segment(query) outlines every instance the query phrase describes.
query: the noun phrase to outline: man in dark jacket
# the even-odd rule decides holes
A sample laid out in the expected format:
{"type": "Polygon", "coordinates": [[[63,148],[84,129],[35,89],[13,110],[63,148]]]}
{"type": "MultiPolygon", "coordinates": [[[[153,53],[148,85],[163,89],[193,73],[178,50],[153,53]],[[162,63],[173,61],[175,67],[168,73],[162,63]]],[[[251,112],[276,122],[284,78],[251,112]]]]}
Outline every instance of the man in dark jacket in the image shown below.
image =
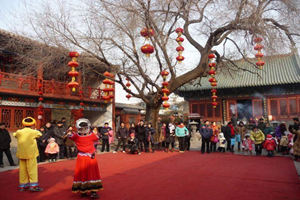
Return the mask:
{"type": "Polygon", "coordinates": [[[227,144],[227,149],[225,150],[233,152],[232,146],[231,143],[231,138],[235,137],[234,133],[233,135],[232,132],[233,123],[230,121],[225,128],[224,132],[224,136],[226,140],[227,144]]]}
{"type": "Polygon", "coordinates": [[[211,127],[210,126],[210,122],[207,120],[206,120],[204,125],[200,128],[200,133],[202,137],[202,141],[201,152],[202,154],[205,153],[205,146],[206,148],[206,152],[209,153],[210,153],[209,147],[210,145],[210,138],[212,137],[213,131],[211,127]]]}
{"type": "Polygon", "coordinates": [[[129,133],[128,129],[125,126],[124,122],[121,122],[121,125],[116,134],[117,140],[118,138],[118,143],[116,148],[114,152],[112,153],[117,153],[118,150],[121,143],[122,143],[123,151],[123,153],[125,153],[125,149],[127,140],[129,133]]]}
{"type": "Polygon", "coordinates": [[[0,167],[2,168],[4,167],[3,162],[3,152],[5,153],[9,162],[11,166],[15,166],[10,150],[11,137],[10,137],[9,133],[5,127],[5,123],[0,123],[0,167]]]}
{"type": "Polygon", "coordinates": [[[145,121],[141,120],[136,128],[136,136],[138,140],[139,150],[141,153],[144,149],[145,145],[145,133],[146,135],[145,130],[144,122],[145,121]]]}
{"type": "Polygon", "coordinates": [[[66,149],[64,141],[64,136],[66,132],[66,130],[62,122],[60,120],[58,123],[57,121],[57,125],[58,126],[54,127],[54,137],[56,142],[59,146],[59,157],[60,159],[64,159],[65,155],[66,149]]]}
{"type": "Polygon", "coordinates": [[[109,138],[109,133],[112,129],[112,128],[108,126],[110,125],[106,122],[103,127],[102,127],[100,131],[102,139],[102,147],[101,152],[104,152],[106,146],[106,151],[108,152],[110,151],[109,138]]]}
{"type": "Polygon", "coordinates": [[[145,127],[145,152],[149,152],[150,150],[150,143],[151,145],[151,149],[153,154],[155,152],[154,143],[154,137],[153,137],[155,133],[155,129],[153,128],[151,123],[150,123],[146,126],[145,127]]]}

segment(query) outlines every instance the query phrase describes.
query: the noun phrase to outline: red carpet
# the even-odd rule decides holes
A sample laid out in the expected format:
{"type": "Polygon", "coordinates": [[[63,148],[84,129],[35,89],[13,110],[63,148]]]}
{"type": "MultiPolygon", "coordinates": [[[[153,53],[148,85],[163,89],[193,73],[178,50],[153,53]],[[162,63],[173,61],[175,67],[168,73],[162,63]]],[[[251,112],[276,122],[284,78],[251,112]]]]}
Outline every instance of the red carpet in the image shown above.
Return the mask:
{"type": "MultiPolygon", "coordinates": [[[[265,200],[269,199],[280,200],[300,200],[300,181],[291,158],[281,157],[268,158],[264,157],[252,157],[227,154],[217,154],[202,155],[198,152],[190,152],[182,154],[176,153],[171,153],[157,152],[142,155],[110,154],[97,155],[104,186],[104,190],[99,193],[102,200],[158,200],[162,199],[183,200],[226,200],[230,199],[247,200],[265,200]]],[[[21,192],[17,191],[18,181],[18,170],[11,171],[0,173],[0,200],[7,200],[9,199],[32,200],[38,199],[43,200],[48,200],[81,199],[78,194],[71,193],[72,178],[75,161],[65,161],[61,162],[39,165],[39,171],[40,184],[46,191],[39,193],[21,192]]]]}

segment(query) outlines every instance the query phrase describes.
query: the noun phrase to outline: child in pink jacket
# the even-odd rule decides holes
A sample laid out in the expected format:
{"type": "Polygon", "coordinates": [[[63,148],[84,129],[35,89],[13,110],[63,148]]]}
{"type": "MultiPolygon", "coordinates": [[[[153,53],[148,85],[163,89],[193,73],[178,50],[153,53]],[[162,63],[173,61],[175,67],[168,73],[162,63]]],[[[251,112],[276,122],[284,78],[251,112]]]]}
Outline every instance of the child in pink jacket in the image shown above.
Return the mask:
{"type": "Polygon", "coordinates": [[[251,139],[249,134],[246,134],[242,144],[243,144],[242,146],[243,152],[244,150],[247,154],[249,151],[250,155],[252,155],[253,145],[254,143],[251,139]]]}
{"type": "Polygon", "coordinates": [[[54,138],[50,138],[48,141],[48,144],[45,150],[45,152],[48,156],[49,162],[55,162],[59,151],[59,145],[56,143],[54,138]]]}

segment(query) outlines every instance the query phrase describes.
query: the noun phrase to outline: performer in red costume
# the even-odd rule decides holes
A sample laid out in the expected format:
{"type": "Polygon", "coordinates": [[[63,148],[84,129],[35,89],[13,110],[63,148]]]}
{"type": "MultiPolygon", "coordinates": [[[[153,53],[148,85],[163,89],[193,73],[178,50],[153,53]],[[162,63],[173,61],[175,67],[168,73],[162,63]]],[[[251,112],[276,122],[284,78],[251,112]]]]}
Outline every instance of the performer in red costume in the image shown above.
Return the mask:
{"type": "Polygon", "coordinates": [[[69,138],[75,142],[78,149],[78,153],[73,183],[72,192],[80,192],[82,196],[86,196],[90,195],[94,199],[99,199],[99,195],[96,193],[103,188],[102,183],[97,162],[95,155],[95,151],[94,143],[99,139],[97,135],[93,133],[90,129],[91,125],[88,119],[81,118],[76,121],[76,127],[78,131],[77,133],[69,133],[69,138]]]}

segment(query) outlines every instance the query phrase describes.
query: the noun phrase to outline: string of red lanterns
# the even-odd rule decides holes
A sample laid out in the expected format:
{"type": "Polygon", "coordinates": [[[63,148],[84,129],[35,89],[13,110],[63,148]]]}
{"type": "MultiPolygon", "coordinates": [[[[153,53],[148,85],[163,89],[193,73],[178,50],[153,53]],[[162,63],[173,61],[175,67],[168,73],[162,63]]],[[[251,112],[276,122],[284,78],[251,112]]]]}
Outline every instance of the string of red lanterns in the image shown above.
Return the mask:
{"type": "Polygon", "coordinates": [[[178,28],[174,31],[178,34],[178,38],[177,36],[176,41],[179,45],[176,49],[177,53],[178,51],[178,57],[177,55],[176,60],[180,63],[185,59],[183,55],[182,57],[182,53],[184,50],[184,46],[183,48],[182,43],[184,40],[185,39],[180,36],[182,35],[184,30],[182,28],[178,28]]]}
{"type": "Polygon", "coordinates": [[[114,75],[110,73],[107,70],[104,74],[105,78],[102,83],[104,84],[104,90],[103,88],[104,96],[103,94],[102,99],[106,102],[107,102],[111,101],[114,97],[114,91],[113,84],[114,86],[114,81],[113,81],[108,78],[113,78],[114,76],[114,75]]]}
{"type": "Polygon", "coordinates": [[[164,69],[161,73],[161,75],[163,78],[162,86],[163,86],[162,92],[163,92],[162,100],[164,101],[163,106],[166,110],[167,109],[171,106],[170,105],[167,101],[169,100],[168,93],[169,95],[169,89],[167,88],[169,84],[169,83],[166,79],[169,74],[169,72],[165,70],[164,69]]]}
{"type": "Polygon", "coordinates": [[[67,86],[70,88],[72,88],[72,92],[75,92],[77,87],[79,87],[79,83],[77,81],[76,83],[76,78],[79,74],[79,72],[75,70],[79,65],[77,61],[77,56],[78,58],[79,54],[78,52],[70,52],[69,55],[72,59],[72,61],[68,62],[68,66],[71,67],[71,71],[68,72],[68,74],[71,78],[71,82],[69,82],[67,86]]]}
{"type": "MultiPolygon", "coordinates": [[[[149,38],[155,35],[155,33],[153,29],[151,28],[143,28],[140,33],[141,35],[142,36],[146,38],[146,42],[148,42],[149,38]]],[[[147,43],[141,47],[141,49],[142,53],[146,54],[147,57],[150,57],[150,53],[151,55],[154,51],[154,47],[151,44],[147,43]]]]}
{"type": "Polygon", "coordinates": [[[255,58],[256,57],[258,61],[257,60],[256,65],[260,68],[258,69],[262,69],[265,63],[262,59],[263,55],[264,56],[262,52],[260,51],[263,49],[263,45],[260,43],[264,40],[260,37],[256,37],[255,39],[254,37],[254,42],[256,43],[254,47],[254,51],[255,50],[258,52],[255,54],[255,58]]]}
{"type": "MultiPolygon", "coordinates": [[[[126,79],[127,83],[126,82],[126,87],[127,87],[129,91],[131,89],[129,89],[131,85],[131,84],[129,79],[127,77],[126,79]]],[[[128,93],[126,96],[126,97],[128,100],[133,96],[128,93]]]]}
{"type": "Polygon", "coordinates": [[[217,98],[217,94],[216,96],[217,91],[216,87],[217,85],[217,81],[215,77],[216,71],[215,66],[216,68],[216,63],[214,61],[215,55],[213,54],[209,54],[208,59],[209,57],[209,65],[210,69],[208,73],[210,76],[209,81],[212,87],[211,94],[212,92],[212,97],[211,95],[212,100],[212,104],[213,108],[217,108],[215,107],[219,104],[216,102],[217,98]]]}

